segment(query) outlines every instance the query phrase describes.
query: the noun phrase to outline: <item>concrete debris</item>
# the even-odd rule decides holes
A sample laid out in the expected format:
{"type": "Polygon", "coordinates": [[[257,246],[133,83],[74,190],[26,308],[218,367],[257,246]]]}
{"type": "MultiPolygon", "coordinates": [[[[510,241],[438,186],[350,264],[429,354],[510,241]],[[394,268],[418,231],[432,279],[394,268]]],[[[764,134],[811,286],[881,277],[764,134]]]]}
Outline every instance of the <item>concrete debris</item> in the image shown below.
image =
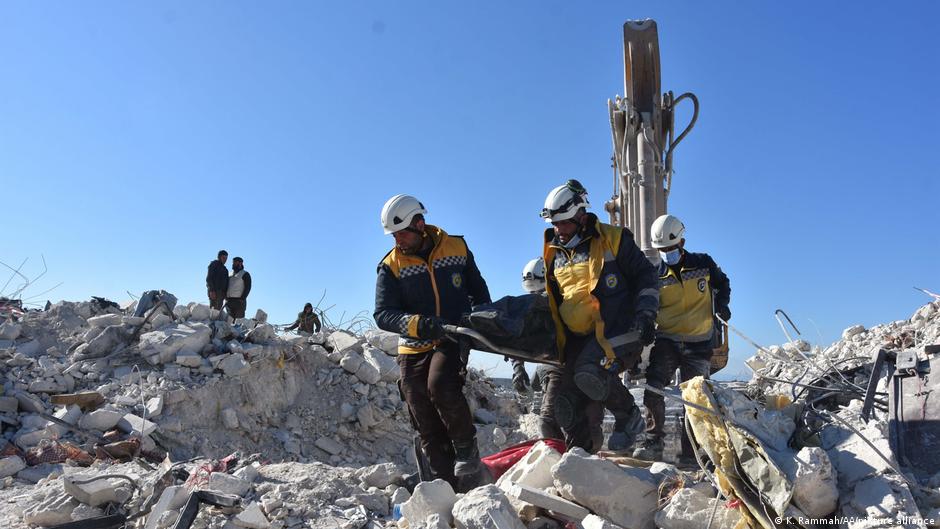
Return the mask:
{"type": "Polygon", "coordinates": [[[126,481],[118,479],[101,479],[94,475],[81,473],[65,476],[62,480],[64,491],[76,500],[86,505],[95,507],[110,503],[124,504],[131,496],[132,492],[126,481]]]}
{"type": "Polygon", "coordinates": [[[728,507],[725,501],[715,498],[710,498],[696,488],[680,488],[673,494],[666,505],[655,516],[655,525],[662,529],[698,529],[708,526],[717,529],[733,529],[740,520],[741,516],[737,509],[728,507]]]}
{"type": "Polygon", "coordinates": [[[614,524],[608,520],[592,514],[584,518],[581,523],[583,529],[625,529],[620,526],[614,524]]]}
{"type": "Polygon", "coordinates": [[[517,516],[515,511],[502,491],[494,485],[486,485],[472,490],[457,501],[453,507],[452,512],[457,529],[526,529],[517,516]]]}
{"type": "Polygon", "coordinates": [[[409,500],[401,506],[402,517],[407,521],[417,523],[426,520],[431,514],[437,514],[450,526],[453,520],[452,509],[457,501],[457,497],[450,484],[443,480],[439,479],[430,482],[423,482],[418,484],[409,500]]]}

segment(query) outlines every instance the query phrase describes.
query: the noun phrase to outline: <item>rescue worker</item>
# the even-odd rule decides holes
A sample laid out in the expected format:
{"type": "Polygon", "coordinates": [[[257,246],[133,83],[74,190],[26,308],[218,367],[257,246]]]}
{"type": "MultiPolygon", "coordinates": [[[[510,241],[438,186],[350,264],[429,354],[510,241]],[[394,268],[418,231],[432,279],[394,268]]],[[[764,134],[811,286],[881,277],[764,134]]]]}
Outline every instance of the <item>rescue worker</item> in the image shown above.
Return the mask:
{"type": "Polygon", "coordinates": [[[544,237],[544,254],[549,301],[556,327],[556,337],[564,364],[558,386],[550,403],[555,419],[564,432],[567,445],[596,450],[591,439],[587,407],[588,401],[600,401],[613,415],[615,420],[613,432],[608,440],[608,449],[623,450],[632,446],[636,435],[642,428],[642,418],[632,396],[617,375],[638,362],[644,345],[652,344],[659,295],[655,269],[636,245],[631,231],[600,222],[595,214],[588,212],[587,192],[577,180],[570,180],[548,193],[541,216],[554,227],[546,230],[544,237]]]}
{"type": "Polygon", "coordinates": [[[399,388],[407,405],[412,423],[417,430],[434,479],[441,478],[458,487],[458,478],[474,476],[482,469],[471,412],[463,393],[467,361],[457,344],[445,338],[443,324],[457,324],[462,314],[469,312],[472,305],[491,302],[487,286],[464,239],[425,222],[426,209],[415,197],[401,194],[389,199],[382,209],[381,220],[385,233],[394,236],[395,246],[378,265],[374,317],[379,328],[400,334],[398,362],[401,370],[399,388]]]}
{"type": "Polygon", "coordinates": [[[315,312],[314,312],[312,304],[308,302],[305,305],[302,311],[298,315],[294,323],[285,329],[287,331],[297,329],[301,332],[308,333],[318,333],[321,329],[321,321],[315,312]]]}
{"type": "Polygon", "coordinates": [[[228,270],[225,266],[228,256],[227,250],[220,250],[217,255],[217,259],[210,262],[207,273],[206,282],[210,307],[221,311],[225,299],[228,285],[228,270]]]}
{"type": "Polygon", "coordinates": [[[250,274],[244,269],[243,260],[240,256],[233,259],[232,274],[229,278],[226,296],[226,303],[228,314],[234,319],[244,318],[247,306],[247,298],[251,290],[252,282],[250,274]]]}
{"type": "MultiPolygon", "coordinates": [[[[538,294],[545,293],[544,264],[544,260],[540,257],[528,262],[523,269],[522,282],[522,287],[528,294],[538,294]]],[[[529,377],[522,360],[512,359],[511,361],[513,369],[512,382],[515,391],[520,394],[527,392],[531,388],[532,384],[529,377]]]]}
{"type": "MultiPolygon", "coordinates": [[[[661,390],[671,383],[678,367],[683,382],[697,376],[708,377],[717,335],[714,314],[727,321],[731,315],[729,307],[731,290],[729,280],[711,257],[704,253],[693,253],[685,250],[685,227],[679,219],[672,215],[663,215],[655,220],[651,228],[651,245],[659,250],[662,260],[659,266],[660,300],[655,344],[651,352],[646,374],[646,384],[661,390]]],[[[665,416],[665,404],[663,396],[648,390],[644,394],[644,404],[647,409],[646,429],[643,439],[634,452],[634,457],[645,460],[662,460],[665,416]]],[[[682,449],[679,465],[694,465],[694,456],[686,431],[681,429],[682,449]]]]}

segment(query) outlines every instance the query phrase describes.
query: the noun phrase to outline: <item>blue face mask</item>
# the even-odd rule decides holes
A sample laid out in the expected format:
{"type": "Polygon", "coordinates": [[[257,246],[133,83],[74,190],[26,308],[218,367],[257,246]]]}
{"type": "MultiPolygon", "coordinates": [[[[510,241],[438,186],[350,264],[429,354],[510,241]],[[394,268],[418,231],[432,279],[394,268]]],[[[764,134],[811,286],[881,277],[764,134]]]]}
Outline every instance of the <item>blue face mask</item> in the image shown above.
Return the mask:
{"type": "Polygon", "coordinates": [[[666,264],[671,266],[679,263],[681,256],[681,249],[677,248],[668,252],[664,252],[660,251],[661,257],[666,264]]]}

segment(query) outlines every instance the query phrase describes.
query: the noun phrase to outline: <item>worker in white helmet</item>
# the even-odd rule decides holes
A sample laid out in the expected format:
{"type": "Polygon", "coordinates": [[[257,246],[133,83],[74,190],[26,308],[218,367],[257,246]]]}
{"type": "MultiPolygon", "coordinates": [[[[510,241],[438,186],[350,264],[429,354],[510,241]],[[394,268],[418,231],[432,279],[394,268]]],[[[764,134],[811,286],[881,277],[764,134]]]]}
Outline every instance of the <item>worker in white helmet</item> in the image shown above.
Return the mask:
{"type": "Polygon", "coordinates": [[[409,195],[396,195],[387,201],[381,213],[381,220],[385,233],[394,236],[395,245],[378,266],[374,317],[379,328],[400,334],[398,362],[401,370],[399,385],[434,478],[445,479],[457,490],[460,486],[458,479],[477,475],[481,467],[472,416],[463,392],[466,365],[458,344],[444,339],[443,324],[457,324],[461,316],[470,311],[472,305],[491,302],[487,286],[464,239],[424,222],[426,210],[421,202],[409,195]]]}
{"type": "MultiPolygon", "coordinates": [[[[659,267],[660,305],[657,320],[656,338],[646,373],[646,384],[661,390],[671,382],[678,367],[683,382],[697,376],[708,377],[716,338],[714,313],[726,321],[732,316],[729,307],[731,290],[729,279],[708,254],[688,252],[685,248],[685,225],[674,215],[662,215],[651,226],[651,244],[658,249],[662,260],[659,267]]],[[[647,390],[644,394],[644,404],[647,408],[646,431],[640,444],[634,452],[634,457],[646,460],[662,460],[665,416],[664,398],[660,394],[647,390]]],[[[692,465],[694,461],[691,445],[684,429],[681,430],[682,450],[679,461],[680,465],[692,465]]]]}
{"type": "Polygon", "coordinates": [[[556,328],[556,339],[564,363],[561,386],[551,404],[555,418],[565,434],[567,444],[591,450],[593,446],[586,409],[587,401],[600,401],[615,417],[614,431],[608,440],[608,449],[623,450],[632,446],[636,434],[642,430],[642,418],[632,396],[617,375],[638,363],[643,346],[652,343],[659,295],[656,271],[635,243],[629,230],[600,222],[595,214],[588,212],[587,191],[574,179],[548,193],[541,216],[553,226],[544,233],[544,255],[549,302],[556,328]]]}
{"type": "MultiPolygon", "coordinates": [[[[545,292],[544,261],[541,257],[528,262],[523,269],[522,278],[522,287],[527,293],[534,294],[540,294],[545,292]]],[[[512,384],[517,393],[521,394],[527,392],[531,386],[531,382],[523,361],[516,359],[512,359],[511,362],[513,367],[512,384]]]]}

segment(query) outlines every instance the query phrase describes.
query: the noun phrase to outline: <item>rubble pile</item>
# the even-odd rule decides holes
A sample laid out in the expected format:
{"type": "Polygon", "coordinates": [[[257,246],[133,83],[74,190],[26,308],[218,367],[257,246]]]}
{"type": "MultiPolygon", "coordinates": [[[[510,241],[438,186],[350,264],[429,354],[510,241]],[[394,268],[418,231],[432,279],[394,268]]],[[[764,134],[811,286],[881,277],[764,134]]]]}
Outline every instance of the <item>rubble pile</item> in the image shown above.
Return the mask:
{"type": "MultiPolygon", "coordinates": [[[[847,330],[842,340],[822,351],[798,342],[761,350],[748,362],[756,373],[746,388],[696,378],[683,385],[681,393],[701,468],[691,470],[606,452],[591,455],[578,448],[562,453],[547,442],[535,442],[506,472],[460,494],[443,480],[414,483],[413,431],[397,389],[396,335],[374,329],[358,334],[338,329],[312,335],[280,334],[263,313],[232,324],[217,320],[218,313],[199,303],[133,312],[99,302],[63,303],[0,325],[0,355],[6,366],[0,413],[6,445],[0,455],[0,527],[50,527],[83,519],[94,524],[116,516],[125,527],[220,529],[342,528],[347,529],[652,529],[813,526],[809,519],[843,519],[845,527],[926,527],[940,517],[940,476],[903,466],[890,441],[887,370],[883,377],[871,349],[921,350],[940,341],[940,302],[925,306],[910,320],[872,328],[847,330]],[[869,407],[863,406],[870,379],[878,383],[869,407]]],[[[481,453],[487,455],[538,435],[537,418],[523,409],[515,395],[498,388],[478,372],[469,371],[466,391],[476,423],[481,453]]]]}

